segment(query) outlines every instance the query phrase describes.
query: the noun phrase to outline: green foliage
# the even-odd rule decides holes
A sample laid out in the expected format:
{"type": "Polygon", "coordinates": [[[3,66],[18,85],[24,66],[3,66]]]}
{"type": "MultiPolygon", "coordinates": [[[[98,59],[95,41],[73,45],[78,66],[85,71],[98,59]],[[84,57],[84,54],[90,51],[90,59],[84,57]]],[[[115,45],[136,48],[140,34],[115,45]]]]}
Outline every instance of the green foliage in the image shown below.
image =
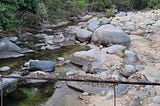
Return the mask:
{"type": "Polygon", "coordinates": [[[86,0],[74,0],[79,7],[82,8],[86,6],[86,0]]]}
{"type": "Polygon", "coordinates": [[[38,9],[38,3],[40,3],[40,0],[1,0],[0,3],[0,28],[3,30],[10,31],[12,30],[20,24],[20,18],[16,16],[19,14],[20,14],[19,16],[26,12],[27,11],[29,11],[36,14],[38,9]]]}

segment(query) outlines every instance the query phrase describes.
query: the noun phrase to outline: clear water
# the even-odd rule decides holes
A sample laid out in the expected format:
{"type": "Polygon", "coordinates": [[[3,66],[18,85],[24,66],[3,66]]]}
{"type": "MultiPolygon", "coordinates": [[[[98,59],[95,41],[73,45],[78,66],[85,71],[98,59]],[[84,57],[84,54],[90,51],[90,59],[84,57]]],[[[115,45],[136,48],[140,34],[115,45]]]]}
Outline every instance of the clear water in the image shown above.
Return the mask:
{"type": "MultiPolygon", "coordinates": [[[[17,90],[4,97],[4,106],[43,106],[54,93],[55,89],[54,83],[52,82],[49,83],[41,84],[35,86],[29,85],[31,86],[22,85],[18,86],[17,90]]],[[[7,74],[11,73],[20,69],[23,64],[31,59],[47,60],[51,60],[55,62],[56,65],[57,63],[56,58],[59,57],[63,57],[67,59],[70,58],[73,53],[80,50],[84,49],[84,47],[82,47],[74,45],[67,45],[69,46],[65,46],[59,49],[53,50],[45,50],[43,51],[39,49],[35,49],[35,52],[33,53],[26,54],[25,56],[20,58],[16,58],[0,60],[0,67],[8,65],[11,69],[10,71],[3,73],[2,71],[0,74],[7,74]]],[[[61,67],[56,67],[56,69],[54,73],[59,73],[61,76],[65,74],[65,72],[71,70],[72,67],[70,66],[59,66],[61,67]]],[[[65,93],[66,90],[62,90],[61,92],[62,94],[65,93]]],[[[58,106],[62,106],[60,105],[55,105],[58,106]]],[[[72,94],[75,95],[75,94],[76,93],[72,94]]]]}

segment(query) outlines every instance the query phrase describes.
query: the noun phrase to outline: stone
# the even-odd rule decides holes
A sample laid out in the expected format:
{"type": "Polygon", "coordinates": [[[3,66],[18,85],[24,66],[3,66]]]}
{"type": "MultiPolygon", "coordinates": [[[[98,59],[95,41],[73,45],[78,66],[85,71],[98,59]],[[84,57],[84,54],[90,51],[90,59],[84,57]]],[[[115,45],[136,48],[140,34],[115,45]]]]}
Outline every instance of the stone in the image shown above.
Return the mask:
{"type": "Polygon", "coordinates": [[[127,16],[127,13],[125,12],[121,12],[119,13],[115,16],[122,17],[127,16]]]}
{"type": "Polygon", "coordinates": [[[124,75],[122,76],[128,77],[134,74],[135,72],[136,74],[136,68],[132,65],[125,65],[124,68],[125,69],[120,71],[121,75],[124,75]]]}
{"type": "Polygon", "coordinates": [[[95,17],[91,19],[87,22],[87,29],[92,32],[93,32],[100,26],[106,24],[107,24],[111,21],[107,18],[103,17],[101,18],[95,17]]]}
{"type": "Polygon", "coordinates": [[[155,23],[156,22],[151,19],[146,19],[148,20],[144,20],[146,21],[144,22],[146,26],[149,25],[151,25],[155,23]]]}
{"type": "MultiPolygon", "coordinates": [[[[50,74],[45,72],[39,71],[34,71],[36,72],[31,72],[28,76],[28,77],[41,78],[49,78],[50,76],[50,74]]],[[[47,82],[47,80],[41,80],[37,79],[39,80],[35,79],[27,79],[27,81],[26,79],[27,83],[32,83],[33,84],[34,83],[47,82]]]]}
{"type": "Polygon", "coordinates": [[[81,42],[83,42],[90,41],[90,40],[92,36],[92,32],[91,32],[86,29],[79,29],[76,33],[76,39],[80,41],[81,42]]]}
{"type": "Polygon", "coordinates": [[[160,104],[154,103],[149,103],[148,106],[160,106],[160,104]]]}
{"type": "Polygon", "coordinates": [[[31,61],[29,65],[31,71],[32,70],[40,70],[46,72],[50,71],[54,71],[55,69],[55,65],[52,61],[46,60],[40,60],[38,61],[31,61]]]}
{"type": "Polygon", "coordinates": [[[48,45],[46,46],[42,46],[41,49],[43,50],[47,49],[52,50],[61,48],[59,47],[61,46],[52,45],[48,45]]]}
{"type": "Polygon", "coordinates": [[[6,71],[10,70],[10,67],[6,66],[2,67],[1,66],[0,71],[6,71]]]}
{"type": "Polygon", "coordinates": [[[54,44],[53,40],[54,38],[54,36],[46,36],[45,39],[45,44],[54,44]]]}
{"type": "Polygon", "coordinates": [[[7,37],[3,38],[6,39],[12,42],[16,42],[18,39],[18,37],[7,37]]]}
{"type": "Polygon", "coordinates": [[[129,64],[133,65],[139,62],[140,61],[136,52],[131,50],[126,50],[124,53],[125,61],[128,65],[129,64]]]}
{"type": "Polygon", "coordinates": [[[100,94],[101,96],[105,96],[106,95],[106,91],[101,91],[100,94]]]}
{"type": "Polygon", "coordinates": [[[34,36],[41,39],[45,39],[48,35],[43,33],[41,34],[37,34],[34,36]]]}
{"type": "Polygon", "coordinates": [[[99,26],[99,22],[91,22],[88,24],[88,28],[87,29],[92,32],[94,32],[99,26]]]}
{"type": "Polygon", "coordinates": [[[21,53],[22,51],[22,49],[17,45],[6,39],[0,39],[0,51],[4,51],[15,52],[21,53]]]}
{"type": "Polygon", "coordinates": [[[94,68],[93,71],[94,74],[100,73],[108,70],[105,69],[97,68],[94,68]]]}
{"type": "Polygon", "coordinates": [[[57,60],[60,61],[64,61],[66,59],[63,57],[58,57],[57,60]]]}
{"type": "Polygon", "coordinates": [[[23,54],[22,54],[15,52],[1,51],[0,52],[0,59],[13,58],[21,57],[25,55],[23,54]]]}
{"type": "Polygon", "coordinates": [[[97,29],[96,30],[93,35],[92,38],[92,40],[91,41],[96,44],[100,45],[101,44],[105,46],[108,46],[110,44],[118,44],[126,46],[129,46],[130,44],[130,38],[126,33],[114,26],[110,24],[106,24],[108,25],[103,25],[101,26],[97,29]]]}
{"type": "Polygon", "coordinates": [[[136,73],[132,75],[127,79],[127,81],[132,82],[148,82],[148,81],[147,77],[143,74],[139,73],[136,73]]]}
{"type": "Polygon", "coordinates": [[[115,54],[121,57],[123,57],[124,53],[123,54],[124,50],[125,52],[126,46],[118,45],[114,45],[106,48],[103,48],[102,51],[106,51],[104,52],[111,54],[115,54]]]}
{"type": "Polygon", "coordinates": [[[155,102],[153,103],[157,103],[160,104],[160,96],[155,96],[153,100],[155,102]]]}
{"type": "Polygon", "coordinates": [[[66,76],[68,76],[73,75],[78,73],[78,71],[68,71],[67,73],[66,71],[66,76]]]}
{"type": "Polygon", "coordinates": [[[60,43],[65,41],[65,39],[64,35],[60,32],[56,33],[56,35],[54,37],[53,41],[56,43],[60,43]]]}

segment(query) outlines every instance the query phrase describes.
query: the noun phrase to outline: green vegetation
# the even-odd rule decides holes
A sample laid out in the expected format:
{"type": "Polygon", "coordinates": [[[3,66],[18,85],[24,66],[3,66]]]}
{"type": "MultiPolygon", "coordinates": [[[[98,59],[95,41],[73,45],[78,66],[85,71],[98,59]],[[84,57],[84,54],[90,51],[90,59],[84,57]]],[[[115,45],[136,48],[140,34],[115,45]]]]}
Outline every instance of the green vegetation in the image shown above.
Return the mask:
{"type": "Polygon", "coordinates": [[[66,20],[72,17],[78,16],[78,15],[81,11],[81,9],[88,11],[93,11],[106,12],[106,17],[114,16],[111,11],[110,9],[118,9],[119,11],[123,10],[124,11],[132,10],[136,10],[148,8],[160,8],[160,0],[1,0],[0,3],[0,30],[3,30],[10,31],[16,28],[17,27],[22,26],[36,28],[44,21],[42,20],[46,20],[50,22],[56,22],[62,20],[66,20]]]}

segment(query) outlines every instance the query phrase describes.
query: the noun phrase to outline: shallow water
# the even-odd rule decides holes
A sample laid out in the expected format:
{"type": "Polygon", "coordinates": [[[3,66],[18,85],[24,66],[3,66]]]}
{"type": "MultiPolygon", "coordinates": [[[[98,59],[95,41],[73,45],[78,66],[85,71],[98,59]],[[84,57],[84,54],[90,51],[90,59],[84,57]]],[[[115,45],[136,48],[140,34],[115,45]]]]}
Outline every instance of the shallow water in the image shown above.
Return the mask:
{"type": "MultiPolygon", "coordinates": [[[[57,57],[64,57],[65,59],[69,59],[73,53],[80,50],[84,50],[84,47],[79,46],[75,45],[67,45],[69,46],[64,46],[59,49],[51,50],[42,50],[35,48],[33,49],[35,49],[34,53],[30,53],[26,54],[25,55],[24,57],[7,59],[0,60],[0,67],[4,66],[8,66],[12,69],[10,71],[4,72],[0,72],[0,74],[8,74],[19,70],[23,64],[31,59],[46,60],[51,60],[55,63],[56,67],[56,69],[54,73],[58,73],[58,77],[59,75],[61,77],[65,75],[65,72],[72,70],[74,70],[74,69],[71,65],[61,66],[56,65],[58,64],[57,57]]],[[[41,84],[37,86],[28,86],[22,85],[18,86],[17,90],[4,97],[4,106],[41,106],[45,104],[52,95],[53,94],[54,96],[55,87],[53,82],[51,83],[49,83],[41,84]]],[[[62,94],[66,92],[66,90],[62,90],[61,92],[62,94]]],[[[65,101],[62,100],[64,104],[65,104],[65,101]]],[[[56,106],[61,106],[57,104],[56,106]]],[[[74,92],[73,95],[75,95],[74,92]]],[[[72,97],[73,96],[69,97],[72,98],[72,97]]],[[[67,89],[69,89],[68,87],[67,89]]],[[[58,98],[60,98],[59,96],[58,98]]]]}

